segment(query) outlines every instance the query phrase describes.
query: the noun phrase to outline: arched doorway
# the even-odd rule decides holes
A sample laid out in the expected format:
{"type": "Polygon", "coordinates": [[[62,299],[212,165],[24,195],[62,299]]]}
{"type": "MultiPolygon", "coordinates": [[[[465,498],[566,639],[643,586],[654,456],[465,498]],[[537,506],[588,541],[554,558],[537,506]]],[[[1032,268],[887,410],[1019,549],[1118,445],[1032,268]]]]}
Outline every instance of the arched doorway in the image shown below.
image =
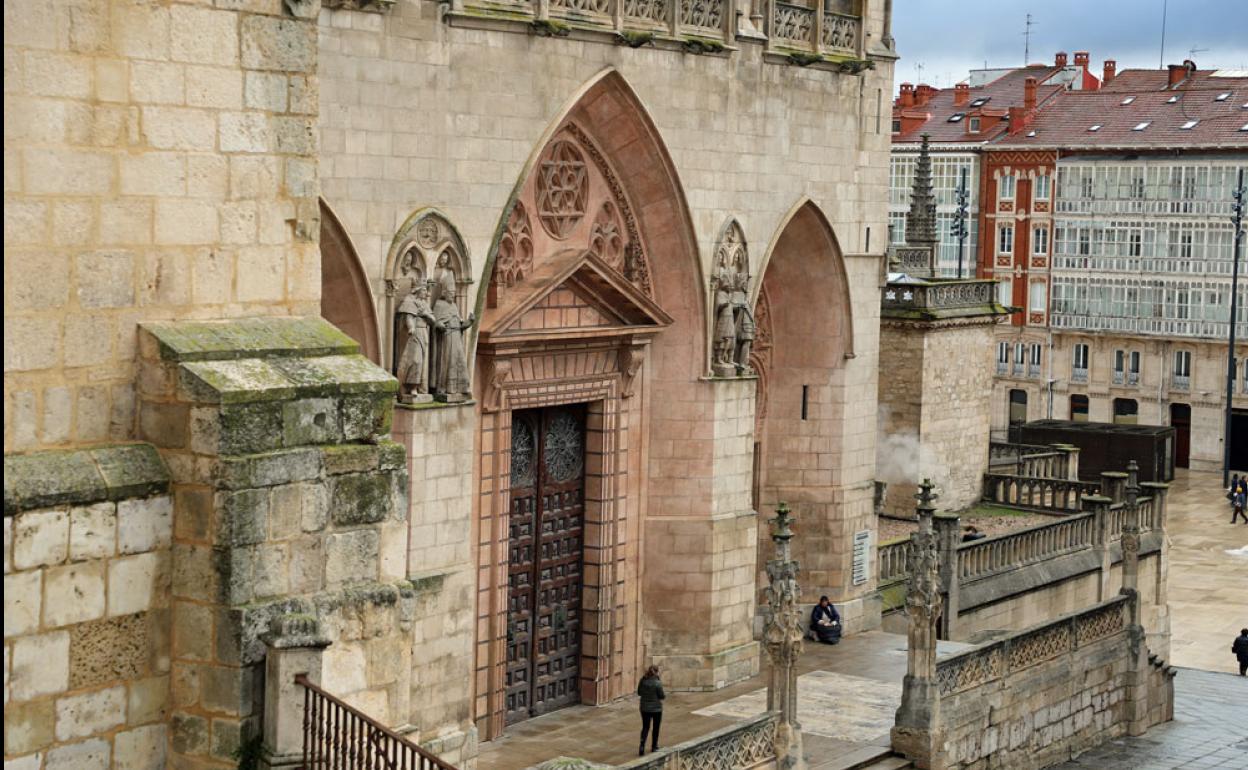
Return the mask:
{"type": "MultiPolygon", "coordinates": [[[[855,592],[847,566],[852,558],[853,532],[871,528],[873,489],[840,478],[846,446],[847,392],[845,361],[854,351],[848,282],[841,251],[831,227],[818,207],[808,200],[797,206],[784,223],[760,269],[762,276],[755,305],[759,342],[754,362],[761,382],[758,405],[760,510],[768,510],[782,499],[791,506],[802,523],[802,536],[796,546],[803,573],[803,586],[808,595],[827,594],[839,603],[855,592]]],[[[760,570],[765,564],[772,544],[760,536],[760,570]]]]}
{"type": "Polygon", "coordinates": [[[323,199],[320,203],[321,295],[321,316],[361,344],[362,353],[375,363],[382,364],[376,312],[373,296],[366,274],[348,235],[339,220],[323,199]]]}
{"type": "Polygon", "coordinates": [[[485,271],[488,284],[478,296],[475,391],[479,405],[478,528],[478,720],[486,740],[500,735],[505,725],[575,702],[602,703],[630,691],[642,662],[641,533],[656,474],[652,436],[674,417],[651,406],[694,384],[705,369],[703,296],[696,242],[675,170],[639,100],[613,69],[587,84],[538,145],[501,219],[485,271]]]}

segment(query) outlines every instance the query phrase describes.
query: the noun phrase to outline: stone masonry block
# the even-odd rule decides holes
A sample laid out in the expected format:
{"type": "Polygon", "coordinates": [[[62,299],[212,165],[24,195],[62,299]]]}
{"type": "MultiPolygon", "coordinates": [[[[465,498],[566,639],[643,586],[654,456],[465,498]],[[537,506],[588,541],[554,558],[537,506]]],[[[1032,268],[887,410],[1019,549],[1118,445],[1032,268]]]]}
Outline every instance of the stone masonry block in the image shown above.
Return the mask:
{"type": "MultiPolygon", "coordinates": [[[[11,656],[11,671],[9,675],[10,697],[12,701],[22,701],[45,695],[63,692],[69,686],[69,657],[70,635],[63,631],[16,638],[13,642],[11,656]]],[[[10,704],[6,704],[6,713],[10,704]]]]}
{"type": "Polygon", "coordinates": [[[237,457],[226,457],[220,461],[217,472],[217,480],[220,486],[227,489],[240,489],[288,484],[294,482],[316,479],[321,473],[321,453],[315,449],[307,448],[262,453],[237,457]]]}
{"type": "Polygon", "coordinates": [[[128,615],[148,610],[167,596],[168,582],[168,553],[146,553],[114,560],[108,565],[108,592],[107,607],[109,616],[128,615]]]}
{"type": "Polygon", "coordinates": [[[329,535],[326,546],[325,580],[328,585],[378,579],[379,535],[375,530],[364,529],[329,535]]]}
{"type": "Polygon", "coordinates": [[[118,733],[114,741],[114,756],[116,767],[131,770],[160,770],[165,767],[166,741],[167,730],[165,724],[154,724],[118,733]]]}
{"type": "Polygon", "coordinates": [[[58,699],[56,706],[56,736],[58,741],[64,741],[87,737],[110,729],[125,723],[126,703],[126,687],[119,686],[58,699]]]}
{"type": "Polygon", "coordinates": [[[342,440],[342,426],[337,400],[330,398],[309,398],[283,403],[283,445],[289,447],[312,444],[336,444],[342,440]]]}
{"type": "Polygon", "coordinates": [[[392,511],[390,491],[390,474],[363,473],[337,476],[330,481],[331,493],[331,502],[330,507],[333,523],[337,525],[355,525],[380,522],[389,517],[392,511]]]}
{"type": "Polygon", "coordinates": [[[39,630],[42,601],[42,570],[32,570],[5,575],[3,587],[4,597],[4,635],[6,639],[39,630]]]}
{"type": "Polygon", "coordinates": [[[128,724],[139,725],[154,722],[163,722],[167,714],[170,684],[168,676],[155,676],[131,682],[128,698],[128,724]]]}
{"type": "Polygon", "coordinates": [[[342,408],[343,436],[344,441],[354,441],[371,439],[375,436],[389,434],[393,415],[393,397],[389,395],[370,395],[344,397],[342,408]]]}
{"type": "Polygon", "coordinates": [[[49,510],[47,511],[34,511],[20,515],[15,519],[13,538],[13,560],[15,568],[22,569],[62,563],[68,555],[69,547],[69,516],[66,510],[49,510]]]}
{"type": "Polygon", "coordinates": [[[53,743],[55,722],[54,703],[50,698],[29,703],[6,703],[4,707],[4,743],[6,756],[24,754],[42,749],[53,743]]]}
{"type": "Polygon", "coordinates": [[[44,597],[44,624],[49,627],[61,626],[92,620],[103,616],[105,611],[105,562],[98,561],[79,563],[48,569],[45,576],[44,597]]]}
{"type": "Polygon", "coordinates": [[[242,21],[242,65],[247,69],[313,73],[315,69],[317,49],[317,29],[315,24],[285,19],[257,16],[247,16],[242,21]]]}
{"type": "Polygon", "coordinates": [[[223,406],[221,410],[221,455],[241,455],[272,450],[280,447],[283,434],[283,422],[282,407],[280,403],[263,402],[251,404],[232,404],[223,406]]]}
{"type": "Polygon", "coordinates": [[[108,502],[87,506],[70,508],[70,559],[79,560],[104,558],[114,555],[116,548],[116,532],[117,522],[115,503],[108,502]]]}
{"type": "Polygon", "coordinates": [[[93,739],[58,747],[49,751],[46,756],[44,770],[110,770],[111,746],[107,740],[93,739]]]}
{"type": "Polygon", "coordinates": [[[172,537],[173,506],[171,497],[166,494],[153,497],[120,501],[117,506],[118,550],[120,554],[135,554],[169,547],[172,537]]]}
{"type": "Polygon", "coordinates": [[[207,719],[194,715],[182,713],[175,713],[171,721],[171,736],[170,747],[175,753],[195,756],[206,754],[208,749],[209,733],[209,724],[207,719]]]}
{"type": "Polygon", "coordinates": [[[264,542],[268,535],[269,506],[270,494],[268,489],[262,488],[220,493],[217,496],[221,520],[217,539],[217,545],[232,546],[250,545],[264,542]]]}
{"type": "Polygon", "coordinates": [[[168,655],[167,633],[168,613],[161,611],[153,611],[78,624],[70,628],[69,687],[74,690],[119,682],[132,681],[150,674],[164,666],[168,655]]]}
{"type": "Polygon", "coordinates": [[[334,475],[346,473],[359,473],[377,469],[379,464],[379,446],[370,444],[345,444],[334,446],[325,446],[322,451],[325,473],[329,475],[334,475]]]}

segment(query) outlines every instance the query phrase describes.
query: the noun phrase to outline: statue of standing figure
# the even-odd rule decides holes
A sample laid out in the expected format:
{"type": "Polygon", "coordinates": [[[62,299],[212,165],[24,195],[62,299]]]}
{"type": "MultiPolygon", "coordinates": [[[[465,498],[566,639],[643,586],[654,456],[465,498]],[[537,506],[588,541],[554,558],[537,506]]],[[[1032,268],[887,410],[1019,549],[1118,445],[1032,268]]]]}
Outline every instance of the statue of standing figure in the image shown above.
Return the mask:
{"type": "Polygon", "coordinates": [[[745,266],[738,266],[732,296],[735,338],[734,353],[734,362],[737,374],[745,374],[750,372],[749,358],[756,328],[754,318],[749,301],[749,275],[745,266]]]}
{"type": "Polygon", "coordinates": [[[471,313],[466,320],[461,318],[456,298],[456,277],[451,267],[450,251],[443,251],[438,258],[432,281],[433,302],[432,313],[438,325],[437,343],[435,347],[431,388],[439,401],[456,402],[467,400],[470,395],[470,386],[463,335],[464,331],[472,327],[476,323],[471,313]]]}
{"type": "Polygon", "coordinates": [[[712,363],[712,371],[717,376],[732,376],[737,373],[734,358],[736,350],[736,323],[733,298],[736,291],[737,281],[728,263],[727,254],[721,253],[717,262],[715,272],[712,277],[715,321],[713,334],[712,363]]]}
{"type": "Polygon", "coordinates": [[[428,383],[429,367],[430,328],[443,328],[434,315],[428,301],[429,292],[425,282],[415,280],[410,292],[401,302],[397,311],[407,336],[399,362],[397,374],[401,385],[400,400],[406,403],[425,402],[432,400],[428,383]]]}

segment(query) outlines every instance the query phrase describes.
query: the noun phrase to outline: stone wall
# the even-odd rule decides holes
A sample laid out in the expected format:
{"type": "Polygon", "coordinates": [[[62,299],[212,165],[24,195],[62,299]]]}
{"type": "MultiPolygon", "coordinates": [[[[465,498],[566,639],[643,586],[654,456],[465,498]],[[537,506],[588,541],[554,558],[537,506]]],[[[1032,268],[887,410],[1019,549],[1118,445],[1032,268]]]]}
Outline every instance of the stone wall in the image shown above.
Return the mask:
{"type": "Polygon", "coordinates": [[[880,437],[877,463],[881,480],[888,482],[885,511],[909,517],[913,514],[913,495],[921,478],[931,478],[939,490],[941,509],[956,511],[968,507],[981,499],[983,475],[987,469],[992,385],[991,363],[993,324],[980,319],[954,324],[910,324],[886,319],[881,328],[879,396],[880,402],[880,437]]]}
{"type": "Polygon", "coordinates": [[[407,477],[404,447],[388,440],[396,381],[362,357],[356,344],[320,319],[273,319],[155,323],[142,326],[140,431],[159,446],[172,471],[175,498],[172,597],[173,615],[171,753],[188,767],[233,765],[233,753],[259,733],[265,649],[262,638],[282,615],[315,617],[329,641],[322,684],[328,691],[387,724],[404,729],[410,712],[414,589],[407,580],[407,477]]]}
{"type": "Polygon", "coordinates": [[[136,326],[142,320],[317,312],[320,286],[317,232],[316,39],[314,22],[286,15],[282,0],[214,4],[197,1],[83,0],[51,5],[5,4],[5,167],[4,294],[5,452],[133,437],[136,326]]]}
{"type": "Polygon", "coordinates": [[[1070,759],[1086,749],[1125,734],[1140,735],[1165,713],[1162,704],[1173,699],[1168,678],[1154,676],[1141,632],[1131,624],[1134,596],[1128,593],[1082,611],[1025,630],[1004,639],[939,660],[935,674],[940,697],[931,733],[939,752],[930,767],[976,770],[989,767],[1042,768],[1070,759]]]}
{"type": "Polygon", "coordinates": [[[83,451],[45,452],[5,457],[4,568],[4,657],[5,767],[16,769],[60,768],[163,767],[166,755],[170,681],[170,549],[173,516],[168,471],[151,445],[134,444],[83,451]]]}

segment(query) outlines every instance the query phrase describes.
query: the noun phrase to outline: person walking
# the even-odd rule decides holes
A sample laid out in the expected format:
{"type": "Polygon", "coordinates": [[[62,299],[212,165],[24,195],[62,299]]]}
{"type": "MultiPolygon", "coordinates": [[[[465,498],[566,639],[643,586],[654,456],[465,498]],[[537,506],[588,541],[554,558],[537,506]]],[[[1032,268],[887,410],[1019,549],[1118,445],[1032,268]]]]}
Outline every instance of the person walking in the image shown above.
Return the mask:
{"type": "Polygon", "coordinates": [[[1232,501],[1232,515],[1231,524],[1237,523],[1239,517],[1244,517],[1244,524],[1248,524],[1248,513],[1245,513],[1245,505],[1248,500],[1248,492],[1242,484],[1235,492],[1232,501]]]}
{"type": "Polygon", "coordinates": [[[1248,628],[1243,628],[1239,636],[1234,641],[1231,650],[1236,657],[1239,665],[1239,676],[1245,676],[1248,672],[1248,628]]]}
{"type": "Polygon", "coordinates": [[[640,699],[640,712],[642,723],[638,756],[644,756],[648,733],[651,737],[651,751],[657,751],[659,747],[659,737],[665,693],[659,675],[659,667],[651,665],[638,684],[637,693],[640,699]]]}

